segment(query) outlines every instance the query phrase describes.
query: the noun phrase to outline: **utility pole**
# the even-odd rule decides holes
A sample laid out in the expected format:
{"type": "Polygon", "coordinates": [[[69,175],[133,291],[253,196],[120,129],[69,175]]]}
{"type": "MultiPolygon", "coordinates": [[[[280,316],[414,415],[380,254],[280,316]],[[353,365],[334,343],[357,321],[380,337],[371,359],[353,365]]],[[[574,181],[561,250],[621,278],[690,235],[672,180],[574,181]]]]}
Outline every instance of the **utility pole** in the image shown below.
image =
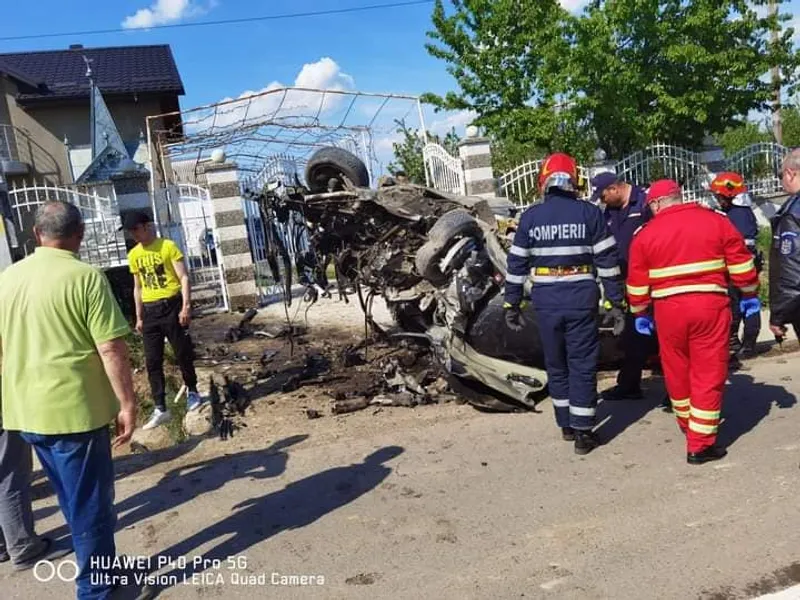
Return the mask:
{"type": "MultiPolygon", "coordinates": [[[[775,140],[778,144],[782,144],[781,95],[781,75],[779,66],[776,64],[771,68],[772,83],[774,92],[772,122],[773,133],[775,140]]],[[[779,41],[780,31],[780,25],[777,21],[778,9],[778,4],[777,0],[769,0],[769,16],[776,19],[776,24],[772,27],[771,36],[771,40],[773,48],[777,47],[779,41]]]]}

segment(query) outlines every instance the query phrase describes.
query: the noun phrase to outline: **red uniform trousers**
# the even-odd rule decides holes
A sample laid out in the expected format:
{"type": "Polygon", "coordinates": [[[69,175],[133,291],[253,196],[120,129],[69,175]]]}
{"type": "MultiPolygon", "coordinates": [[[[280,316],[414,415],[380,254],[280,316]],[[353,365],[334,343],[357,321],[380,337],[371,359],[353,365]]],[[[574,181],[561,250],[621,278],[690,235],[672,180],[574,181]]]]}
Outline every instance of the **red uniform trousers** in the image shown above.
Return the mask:
{"type": "Polygon", "coordinates": [[[696,453],[714,444],[720,420],[724,386],[727,378],[729,354],[728,349],[731,319],[731,313],[728,297],[718,293],[686,293],[655,300],[654,305],[656,328],[659,336],[660,354],[667,390],[680,428],[687,435],[687,452],[696,453]]]}

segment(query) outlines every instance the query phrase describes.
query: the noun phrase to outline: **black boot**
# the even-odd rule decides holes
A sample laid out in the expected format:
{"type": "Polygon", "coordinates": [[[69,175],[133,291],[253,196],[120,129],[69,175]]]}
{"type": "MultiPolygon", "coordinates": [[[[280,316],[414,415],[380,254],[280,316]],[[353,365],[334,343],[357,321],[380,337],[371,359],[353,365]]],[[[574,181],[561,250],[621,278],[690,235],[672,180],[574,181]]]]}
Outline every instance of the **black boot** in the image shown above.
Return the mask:
{"type": "Polygon", "coordinates": [[[561,427],[562,435],[562,439],[565,441],[571,442],[575,440],[575,431],[570,427],[561,427]]]}
{"type": "Polygon", "coordinates": [[[724,458],[727,454],[727,451],[723,448],[713,445],[712,445],[696,453],[687,453],[687,463],[694,465],[698,465],[724,458]]]}
{"type": "Polygon", "coordinates": [[[600,443],[595,434],[590,430],[575,430],[575,441],[574,450],[577,455],[586,455],[600,445],[600,443]]]}
{"type": "Polygon", "coordinates": [[[672,405],[671,401],[668,394],[667,393],[662,400],[661,405],[660,405],[663,412],[667,413],[671,413],[673,412],[672,405]]]}
{"type": "Polygon", "coordinates": [[[629,390],[623,389],[617,386],[602,393],[602,400],[607,401],[641,400],[645,399],[641,389],[629,390]]]}

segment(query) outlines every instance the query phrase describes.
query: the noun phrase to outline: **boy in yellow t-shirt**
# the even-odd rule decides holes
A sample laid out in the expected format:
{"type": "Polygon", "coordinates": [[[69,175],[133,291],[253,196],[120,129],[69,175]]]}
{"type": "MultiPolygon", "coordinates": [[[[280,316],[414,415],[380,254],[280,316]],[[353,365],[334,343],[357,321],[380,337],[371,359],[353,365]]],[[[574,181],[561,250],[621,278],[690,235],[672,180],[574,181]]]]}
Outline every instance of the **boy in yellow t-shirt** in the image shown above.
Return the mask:
{"type": "Polygon", "coordinates": [[[188,331],[191,318],[191,298],[189,278],[182,252],[173,241],[156,237],[151,217],[147,213],[138,211],[126,214],[123,225],[138,243],[128,254],[129,268],[134,277],[134,294],[137,320],[135,329],[142,334],[146,367],[155,409],[151,418],[142,429],[151,429],[169,421],[171,417],[165,402],[165,382],[163,366],[164,340],[168,339],[173,349],[184,381],[188,389],[187,406],[189,411],[197,409],[204,401],[197,391],[197,378],[193,362],[194,358],[193,347],[188,331]]]}

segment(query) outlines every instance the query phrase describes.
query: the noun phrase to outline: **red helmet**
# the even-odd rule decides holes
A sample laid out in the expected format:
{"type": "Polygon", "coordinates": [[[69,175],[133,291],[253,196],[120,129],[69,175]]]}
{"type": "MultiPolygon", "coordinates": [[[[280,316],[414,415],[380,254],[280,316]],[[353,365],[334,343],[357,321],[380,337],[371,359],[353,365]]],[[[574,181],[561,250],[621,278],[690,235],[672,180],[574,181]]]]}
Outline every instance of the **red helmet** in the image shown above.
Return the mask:
{"type": "Polygon", "coordinates": [[[565,191],[573,192],[577,189],[578,179],[577,164],[572,157],[564,153],[555,153],[546,158],[542,164],[538,180],[540,193],[546,193],[551,187],[556,187],[565,191]]]}
{"type": "Polygon", "coordinates": [[[733,172],[724,172],[716,175],[710,186],[711,192],[722,197],[732,199],[739,195],[748,191],[743,178],[740,174],[733,172]]]}

